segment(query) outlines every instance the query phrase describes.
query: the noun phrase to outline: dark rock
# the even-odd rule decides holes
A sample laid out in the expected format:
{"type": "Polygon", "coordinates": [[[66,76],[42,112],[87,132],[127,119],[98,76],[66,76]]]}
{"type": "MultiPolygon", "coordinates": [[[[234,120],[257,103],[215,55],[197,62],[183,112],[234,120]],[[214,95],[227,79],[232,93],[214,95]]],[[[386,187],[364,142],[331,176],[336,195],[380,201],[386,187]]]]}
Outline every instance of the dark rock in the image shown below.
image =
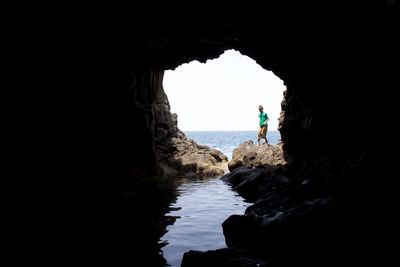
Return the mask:
{"type": "MultiPolygon", "coordinates": [[[[262,178],[256,177],[245,190],[255,199],[255,205],[247,210],[248,218],[257,218],[255,226],[261,233],[251,233],[260,246],[277,247],[272,256],[269,249],[260,249],[265,258],[276,257],[280,266],[329,266],[354,265],[399,266],[399,229],[398,158],[396,154],[399,149],[397,124],[400,50],[400,21],[398,0],[374,1],[290,1],[263,1],[230,5],[232,12],[220,12],[216,5],[198,5],[194,8],[176,7],[171,2],[156,5],[152,2],[120,1],[96,1],[83,16],[73,16],[79,26],[72,29],[54,27],[59,39],[48,33],[52,40],[43,42],[46,52],[51,51],[51,72],[43,71],[49,80],[56,71],[56,79],[47,83],[52,87],[43,107],[44,114],[33,116],[32,131],[18,131],[17,143],[38,143],[38,148],[29,151],[44,151],[56,164],[43,164],[46,160],[29,154],[18,163],[14,173],[37,157],[45,170],[22,177],[39,177],[47,171],[50,175],[49,190],[58,196],[61,189],[70,186],[62,205],[45,212],[60,211],[60,219],[47,220],[41,229],[34,228],[44,242],[66,253],[56,259],[70,259],[74,262],[109,265],[134,265],[139,258],[152,259],[151,255],[145,255],[133,246],[140,228],[147,225],[142,212],[152,210],[154,196],[139,211],[135,202],[124,202],[122,195],[136,190],[146,195],[148,189],[142,184],[129,185],[141,176],[156,174],[161,164],[170,162],[170,147],[182,154],[186,146],[185,137],[176,127],[176,117],[167,112],[169,107],[161,91],[164,71],[194,60],[202,62],[218,57],[224,50],[233,49],[254,59],[263,68],[271,71],[283,80],[287,88],[279,122],[285,165],[262,178]],[[46,124],[52,126],[50,131],[44,130],[31,139],[29,135],[43,128],[36,124],[38,118],[46,118],[46,124]],[[65,222],[64,227],[55,226],[49,231],[49,221],[65,222]],[[269,216],[276,219],[266,225],[257,219],[269,216]],[[116,259],[129,259],[128,264],[116,264],[116,259]],[[70,243],[79,253],[70,253],[70,243]],[[48,121],[58,122],[55,129],[48,121]],[[45,232],[53,238],[44,240],[45,232]],[[251,183],[262,188],[252,189],[251,183]],[[110,264],[103,263],[108,256],[110,264]],[[53,186],[58,180],[61,186],[53,186]],[[136,14],[144,14],[146,19],[136,14]]],[[[42,104],[33,100],[35,107],[26,111],[19,107],[9,110],[25,119],[42,104]]],[[[269,167],[261,160],[257,161],[250,156],[247,162],[231,164],[231,166],[269,167]]],[[[243,242],[228,230],[231,243],[254,247],[250,240],[243,242]]],[[[23,219],[19,230],[28,229],[29,220],[23,219]]],[[[28,67],[19,73],[21,77],[35,68],[28,67]]],[[[21,206],[29,205],[34,198],[26,198],[21,206]]],[[[178,160],[170,168],[180,171],[178,160]]],[[[141,235],[137,247],[149,237],[141,235]]],[[[51,204],[57,198],[50,196],[45,201],[51,204]]],[[[29,188],[37,196],[42,192],[29,188]]],[[[17,124],[28,125],[18,118],[17,124]]],[[[32,205],[34,211],[43,205],[32,205]]],[[[236,228],[234,219],[229,227],[236,228]]],[[[24,67],[25,61],[15,61],[24,67]]],[[[192,173],[195,167],[188,161],[192,173]]],[[[204,261],[203,267],[213,264],[204,261]]],[[[192,160],[199,160],[199,153],[192,160]]],[[[13,194],[22,198],[24,194],[13,194]]]]}
{"type": "Polygon", "coordinates": [[[260,258],[255,254],[245,250],[240,250],[232,248],[225,248],[212,251],[203,252],[190,250],[184,254],[182,262],[181,267],[195,267],[199,266],[218,267],[224,266],[237,267],[268,267],[271,260],[269,262],[260,258]]]}

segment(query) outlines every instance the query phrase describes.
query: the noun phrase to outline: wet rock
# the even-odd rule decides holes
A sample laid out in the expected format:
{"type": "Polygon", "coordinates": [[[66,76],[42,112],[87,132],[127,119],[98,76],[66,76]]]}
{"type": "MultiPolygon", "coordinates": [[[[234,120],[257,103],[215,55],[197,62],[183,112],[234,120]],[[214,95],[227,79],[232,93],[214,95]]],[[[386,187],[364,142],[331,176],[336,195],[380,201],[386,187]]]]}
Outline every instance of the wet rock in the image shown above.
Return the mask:
{"type": "Polygon", "coordinates": [[[212,267],[230,266],[233,267],[265,267],[269,266],[267,261],[262,259],[253,253],[246,250],[241,250],[233,248],[225,248],[223,249],[213,250],[205,252],[195,251],[191,250],[185,253],[184,254],[182,262],[181,267],[205,267],[203,266],[212,267]]]}

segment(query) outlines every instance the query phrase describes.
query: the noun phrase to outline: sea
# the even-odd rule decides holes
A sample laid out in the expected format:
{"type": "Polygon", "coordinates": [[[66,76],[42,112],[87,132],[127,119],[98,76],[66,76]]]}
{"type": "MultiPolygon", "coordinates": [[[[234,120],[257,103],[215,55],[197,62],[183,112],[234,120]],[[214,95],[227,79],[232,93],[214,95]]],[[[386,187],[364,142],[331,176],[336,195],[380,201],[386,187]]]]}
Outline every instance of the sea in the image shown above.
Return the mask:
{"type": "MultiPolygon", "coordinates": [[[[230,185],[221,180],[220,177],[206,179],[181,179],[177,188],[178,195],[177,200],[170,204],[170,211],[164,215],[169,218],[174,218],[174,223],[168,226],[164,235],[158,242],[162,247],[160,254],[166,259],[168,266],[175,267],[180,267],[184,253],[190,250],[198,250],[202,251],[213,250],[227,247],[225,241],[221,224],[231,215],[236,214],[240,215],[244,214],[246,208],[252,204],[244,199],[235,192],[230,185]]],[[[198,144],[205,145],[218,150],[225,154],[230,160],[232,157],[232,150],[245,141],[250,140],[257,143],[257,131],[187,131],[185,133],[189,139],[195,140],[198,144]]],[[[280,140],[280,135],[278,131],[271,131],[266,134],[269,144],[277,144],[280,140]]]]}
{"type": "MultiPolygon", "coordinates": [[[[206,145],[212,148],[214,148],[220,151],[227,156],[229,160],[232,159],[232,151],[242,143],[245,141],[250,140],[257,144],[257,131],[185,131],[186,136],[190,139],[195,140],[198,144],[202,145],[206,145]]],[[[276,144],[280,142],[280,131],[267,131],[267,139],[270,144],[276,144]]],[[[261,143],[266,142],[262,138],[261,143]]]]}

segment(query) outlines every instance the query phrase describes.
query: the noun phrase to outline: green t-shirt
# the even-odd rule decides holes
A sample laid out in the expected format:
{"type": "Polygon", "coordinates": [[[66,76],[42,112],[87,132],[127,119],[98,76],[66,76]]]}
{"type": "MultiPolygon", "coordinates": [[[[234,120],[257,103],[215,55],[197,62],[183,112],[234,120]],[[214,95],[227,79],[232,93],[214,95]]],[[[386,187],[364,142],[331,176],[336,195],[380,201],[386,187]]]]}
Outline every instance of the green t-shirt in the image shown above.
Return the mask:
{"type": "MultiPolygon", "coordinates": [[[[263,112],[264,113],[259,113],[258,115],[260,119],[260,126],[263,126],[264,122],[268,120],[266,119],[269,119],[267,114],[263,112]]],[[[268,126],[268,123],[266,123],[266,126],[268,126]]]]}

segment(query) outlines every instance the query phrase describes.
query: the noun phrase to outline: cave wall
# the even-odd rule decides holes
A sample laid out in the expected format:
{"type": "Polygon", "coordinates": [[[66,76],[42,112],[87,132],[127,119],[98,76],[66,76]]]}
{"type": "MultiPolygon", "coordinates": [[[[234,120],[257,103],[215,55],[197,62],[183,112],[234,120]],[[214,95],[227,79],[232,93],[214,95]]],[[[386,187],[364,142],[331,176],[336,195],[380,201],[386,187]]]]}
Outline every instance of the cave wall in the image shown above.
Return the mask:
{"type": "Polygon", "coordinates": [[[170,107],[169,102],[162,85],[164,70],[156,69],[145,70],[145,71],[128,68],[123,80],[117,90],[118,91],[117,104],[119,108],[118,113],[120,115],[118,119],[123,121],[117,122],[124,128],[120,129],[119,149],[125,153],[122,154],[122,161],[126,164],[123,168],[128,172],[125,174],[131,177],[135,175],[142,176],[147,176],[160,174],[159,167],[159,163],[175,150],[174,149],[171,138],[177,137],[186,138],[183,132],[180,131],[177,126],[177,115],[170,112],[170,107]]]}
{"type": "MultiPolygon", "coordinates": [[[[172,6],[155,10],[146,6],[140,9],[145,14],[151,15],[152,20],[144,20],[131,14],[130,10],[137,10],[136,6],[105,3],[99,9],[99,16],[107,22],[100,36],[107,38],[106,47],[116,68],[113,75],[105,74],[115,85],[104,89],[111,94],[120,92],[114,104],[118,109],[112,114],[118,140],[116,152],[126,171],[132,175],[143,173],[156,173],[155,162],[157,156],[155,145],[157,133],[152,106],[161,87],[162,70],[173,68],[193,60],[205,61],[218,56],[226,49],[235,49],[252,58],[265,69],[272,71],[283,80],[287,88],[284,106],[284,116],[280,129],[286,155],[292,164],[300,166],[306,162],[330,155],[345,164],[346,161],[358,161],[360,175],[380,177],[380,185],[393,183],[390,177],[393,159],[380,157],[389,153],[389,148],[382,145],[374,130],[377,126],[390,141],[392,146],[396,147],[395,130],[390,126],[394,115],[393,93],[398,84],[396,76],[398,53],[395,33],[398,29],[397,5],[382,1],[365,4],[355,3],[339,2],[333,5],[325,6],[315,11],[305,4],[269,4],[265,7],[257,6],[240,6],[226,12],[204,6],[193,13],[175,10],[172,6]],[[247,18],[242,15],[249,11],[253,15],[247,18]],[[138,134],[139,138],[132,138],[133,133],[138,134]],[[357,11],[362,7],[364,12],[357,11]]],[[[375,180],[365,179],[370,185],[365,187],[372,189],[375,180]]],[[[385,185],[381,189],[382,197],[389,188],[385,185]]]]}
{"type": "Polygon", "coordinates": [[[155,7],[149,4],[139,8],[134,2],[126,5],[101,0],[93,8],[95,15],[88,28],[90,57],[84,66],[77,66],[83,75],[89,76],[88,83],[78,89],[71,85],[71,95],[79,100],[80,108],[76,115],[80,135],[74,138],[74,148],[85,153],[75,153],[85,175],[73,185],[80,185],[81,181],[90,178],[87,191],[83,190],[90,200],[87,208],[94,216],[87,225],[91,232],[89,243],[100,251],[113,250],[130,245],[129,238],[123,235],[129,227],[121,218],[126,209],[119,207],[120,188],[140,176],[156,173],[157,150],[155,145],[164,138],[157,119],[171,120],[167,114],[168,106],[162,96],[163,71],[194,60],[202,62],[217,57],[227,49],[235,49],[252,58],[265,69],[273,71],[287,86],[284,116],[280,129],[286,155],[297,168],[324,156],[338,159],[341,166],[349,160],[357,169],[356,176],[352,178],[352,184],[365,212],[372,209],[386,215],[385,221],[374,217],[375,227],[381,229],[386,225],[397,225],[393,211],[396,207],[396,157],[390,157],[389,153],[398,149],[396,124],[397,118],[395,91],[399,88],[398,71],[399,56],[397,34],[399,27],[398,6],[389,1],[376,1],[371,4],[345,1],[316,8],[299,3],[294,6],[283,0],[280,4],[230,6],[233,10],[225,11],[204,4],[193,9],[179,9],[172,5],[155,7]],[[158,104],[164,102],[164,109],[158,104]]]}
{"type": "MultiPolygon", "coordinates": [[[[384,90],[389,87],[388,74],[392,71],[389,65],[393,60],[394,45],[392,33],[394,25],[389,21],[383,21],[366,14],[359,14],[356,18],[350,9],[342,11],[342,5],[332,6],[332,13],[325,10],[318,12],[300,12],[289,15],[290,6],[272,6],[261,11],[251,8],[254,13],[252,17],[244,19],[235,8],[231,13],[209,13],[206,20],[199,16],[188,17],[186,13],[181,15],[175,11],[153,14],[157,19],[146,21],[131,16],[119,7],[114,7],[113,11],[118,12],[119,18],[112,26],[113,37],[118,37],[111,45],[117,55],[117,63],[123,63],[132,77],[141,73],[151,73],[157,70],[174,68],[183,63],[198,60],[202,62],[220,55],[224,50],[233,48],[251,57],[264,68],[272,71],[285,82],[287,89],[285,116],[280,131],[285,144],[284,149],[289,157],[301,160],[315,158],[330,151],[337,153],[346,146],[368,147],[373,146],[372,140],[371,123],[380,121],[391,112],[384,110],[389,106],[382,105],[385,100],[384,94],[376,94],[376,90],[384,90]],[[371,111],[369,107],[380,106],[371,111]],[[373,43],[374,39],[382,42],[373,43]],[[340,13],[340,21],[336,16],[340,13]]],[[[154,125],[150,126],[153,115],[145,106],[153,102],[156,94],[143,91],[145,87],[152,92],[159,91],[159,84],[150,81],[147,86],[138,86],[135,95],[139,94],[145,101],[130,112],[137,124],[134,132],[148,131],[140,135],[149,145],[135,144],[136,150],[146,156],[147,168],[152,168],[155,156],[152,141],[149,136],[154,136],[154,125]]],[[[130,86],[132,92],[135,88],[125,82],[124,87],[130,86]]],[[[378,7],[385,7],[386,2],[382,2],[378,7]]]]}

